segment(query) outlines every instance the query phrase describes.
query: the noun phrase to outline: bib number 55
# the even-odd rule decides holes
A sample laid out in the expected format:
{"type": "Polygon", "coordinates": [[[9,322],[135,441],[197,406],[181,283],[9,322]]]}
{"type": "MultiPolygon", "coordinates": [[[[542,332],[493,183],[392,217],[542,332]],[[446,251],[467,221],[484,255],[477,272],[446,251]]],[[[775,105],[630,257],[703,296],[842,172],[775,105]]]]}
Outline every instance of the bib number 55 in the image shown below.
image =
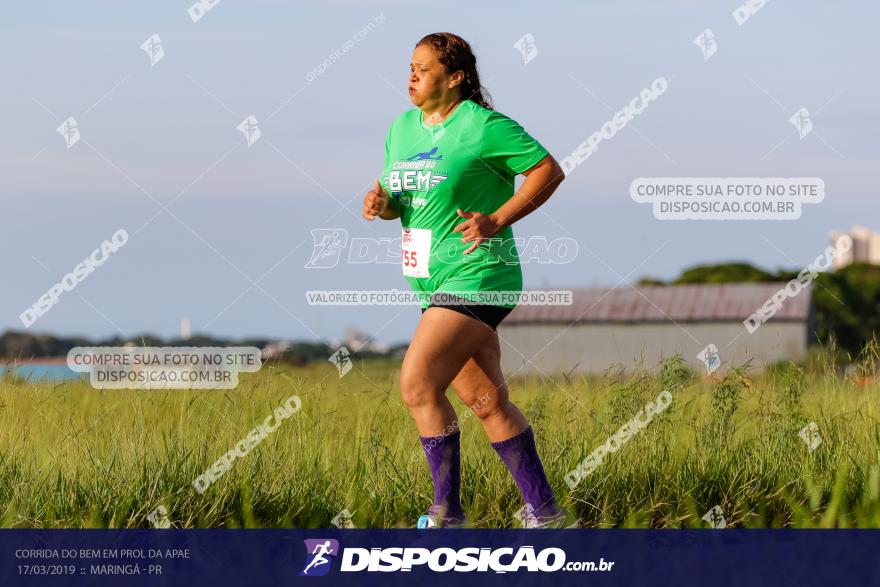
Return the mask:
{"type": "Polygon", "coordinates": [[[402,271],[405,276],[424,278],[430,277],[429,268],[429,263],[431,248],[431,229],[402,228],[402,271]]]}

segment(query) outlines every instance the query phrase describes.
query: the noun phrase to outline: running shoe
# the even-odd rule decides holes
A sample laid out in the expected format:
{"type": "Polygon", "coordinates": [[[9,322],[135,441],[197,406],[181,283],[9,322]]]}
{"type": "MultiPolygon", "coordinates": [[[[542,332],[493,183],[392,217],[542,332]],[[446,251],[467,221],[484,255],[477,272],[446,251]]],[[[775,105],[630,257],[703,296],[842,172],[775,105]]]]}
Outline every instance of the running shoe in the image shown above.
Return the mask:
{"type": "Polygon", "coordinates": [[[465,527],[466,519],[463,515],[459,517],[452,517],[444,516],[444,507],[440,505],[431,505],[427,514],[420,516],[417,523],[417,528],[421,529],[432,528],[461,528],[465,527]]]}
{"type": "Polygon", "coordinates": [[[548,516],[540,516],[529,508],[523,515],[523,528],[534,529],[549,529],[577,527],[577,523],[569,524],[569,514],[564,508],[560,507],[556,513],[548,516]]]}

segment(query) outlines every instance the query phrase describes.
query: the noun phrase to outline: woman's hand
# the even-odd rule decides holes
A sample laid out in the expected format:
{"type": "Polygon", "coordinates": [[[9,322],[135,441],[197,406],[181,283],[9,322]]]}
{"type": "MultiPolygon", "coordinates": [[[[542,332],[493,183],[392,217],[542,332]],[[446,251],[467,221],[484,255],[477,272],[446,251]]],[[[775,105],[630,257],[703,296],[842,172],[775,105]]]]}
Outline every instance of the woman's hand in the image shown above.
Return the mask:
{"type": "Polygon", "coordinates": [[[377,178],[373,187],[366,195],[364,199],[363,217],[367,220],[372,221],[377,216],[381,216],[386,210],[388,206],[388,202],[389,198],[387,194],[382,188],[377,178]]]}
{"type": "Polygon", "coordinates": [[[492,215],[487,215],[477,212],[465,212],[458,208],[457,213],[467,221],[461,223],[454,228],[453,232],[457,233],[462,232],[462,243],[473,241],[473,244],[463,253],[466,255],[472,252],[483,242],[495,235],[501,228],[492,215]]]}

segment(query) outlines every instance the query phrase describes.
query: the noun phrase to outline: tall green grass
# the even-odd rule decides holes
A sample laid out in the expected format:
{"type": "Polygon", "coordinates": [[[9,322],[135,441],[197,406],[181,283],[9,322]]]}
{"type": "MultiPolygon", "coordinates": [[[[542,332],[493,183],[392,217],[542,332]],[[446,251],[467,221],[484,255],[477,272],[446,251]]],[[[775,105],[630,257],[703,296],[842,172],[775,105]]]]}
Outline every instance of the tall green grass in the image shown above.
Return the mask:
{"type": "MultiPolygon", "coordinates": [[[[411,527],[432,501],[430,479],[414,425],[400,398],[397,376],[399,364],[379,360],[355,361],[353,370],[341,380],[332,364],[292,368],[265,365],[259,373],[243,376],[238,389],[225,391],[173,391],[93,390],[86,381],[53,384],[23,381],[10,376],[0,379],[0,527],[147,527],[149,512],[164,504],[174,527],[326,527],[343,508],[351,511],[357,527],[411,527]],[[302,408],[200,496],[192,481],[294,393],[302,399],[302,408]]],[[[701,516],[719,504],[729,527],[880,527],[880,389],[865,376],[877,361],[866,360],[862,378],[841,376],[831,363],[779,364],[762,376],[750,376],[747,365],[717,371],[711,379],[691,372],[678,356],[624,376],[618,368],[601,377],[526,377],[510,381],[511,396],[530,419],[549,478],[560,499],[588,527],[706,527],[701,516]],[[674,395],[670,406],[570,492],[563,477],[664,388],[674,395]],[[811,453],[797,432],[814,420],[823,442],[811,453]]],[[[485,438],[477,417],[461,417],[463,464],[463,504],[475,527],[511,527],[522,503],[514,483],[485,438]]],[[[467,410],[449,391],[460,417],[467,410]]]]}

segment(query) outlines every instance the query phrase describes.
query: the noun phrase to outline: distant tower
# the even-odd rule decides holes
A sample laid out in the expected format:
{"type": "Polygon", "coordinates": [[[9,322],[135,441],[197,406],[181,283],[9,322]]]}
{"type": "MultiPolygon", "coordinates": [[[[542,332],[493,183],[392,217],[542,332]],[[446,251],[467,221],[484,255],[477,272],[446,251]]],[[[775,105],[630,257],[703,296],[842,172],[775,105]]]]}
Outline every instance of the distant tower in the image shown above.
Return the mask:
{"type": "Polygon", "coordinates": [[[186,340],[190,339],[191,335],[191,320],[186,317],[182,317],[180,323],[180,337],[182,340],[186,340]]]}
{"type": "MultiPolygon", "coordinates": [[[[852,245],[851,249],[838,258],[834,259],[832,267],[835,269],[839,269],[853,263],[868,263],[876,265],[880,265],[880,233],[875,233],[863,226],[852,226],[852,230],[848,233],[852,239],[852,245]]],[[[832,246],[839,237],[846,233],[841,233],[837,231],[831,231],[829,234],[832,246]]]]}
{"type": "MultiPolygon", "coordinates": [[[[855,249],[855,241],[853,241],[853,247],[844,253],[838,256],[832,258],[832,270],[838,270],[853,263],[855,259],[854,255],[855,249]]],[[[842,233],[832,229],[829,234],[830,243],[832,247],[835,245],[838,239],[848,233],[842,233]]]]}
{"type": "Polygon", "coordinates": [[[880,263],[880,233],[876,233],[863,226],[855,225],[852,229],[851,233],[853,240],[853,250],[855,253],[855,260],[858,262],[864,262],[876,265],[880,263]]]}

